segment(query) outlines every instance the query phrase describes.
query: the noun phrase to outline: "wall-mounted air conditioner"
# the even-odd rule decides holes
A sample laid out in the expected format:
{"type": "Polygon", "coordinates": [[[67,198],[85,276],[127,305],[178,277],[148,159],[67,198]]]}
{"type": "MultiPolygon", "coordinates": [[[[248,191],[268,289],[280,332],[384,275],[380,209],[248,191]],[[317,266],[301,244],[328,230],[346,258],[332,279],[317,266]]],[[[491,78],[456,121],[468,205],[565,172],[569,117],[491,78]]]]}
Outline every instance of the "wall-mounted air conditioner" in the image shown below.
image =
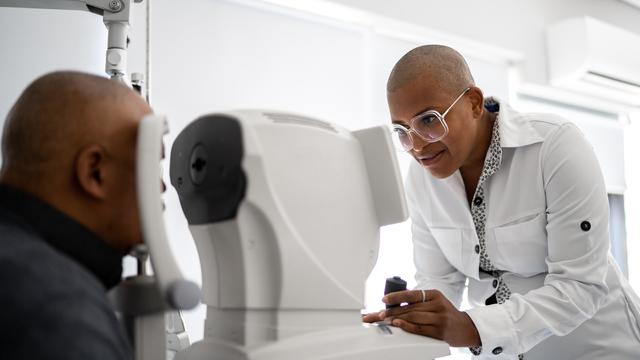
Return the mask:
{"type": "Polygon", "coordinates": [[[567,19],[549,27],[547,33],[548,58],[550,81],[552,85],[630,106],[640,106],[640,35],[589,17],[567,19]]]}

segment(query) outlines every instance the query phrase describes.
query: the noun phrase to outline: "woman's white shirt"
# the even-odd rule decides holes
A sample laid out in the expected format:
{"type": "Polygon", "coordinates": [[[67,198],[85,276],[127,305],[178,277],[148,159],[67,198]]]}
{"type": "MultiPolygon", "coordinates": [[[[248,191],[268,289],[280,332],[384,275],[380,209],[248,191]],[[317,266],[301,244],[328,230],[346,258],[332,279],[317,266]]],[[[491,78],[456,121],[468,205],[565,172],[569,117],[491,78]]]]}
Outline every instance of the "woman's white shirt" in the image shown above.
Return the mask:
{"type": "Polygon", "coordinates": [[[495,291],[494,277],[479,271],[478,241],[460,171],[445,179],[434,178],[417,162],[412,163],[407,181],[408,204],[412,222],[417,288],[438,289],[458,307],[467,278],[470,303],[475,307],[467,312],[478,329],[484,347],[480,358],[495,359],[517,358],[517,354],[526,353],[525,359],[604,359],[602,351],[607,351],[611,359],[640,358],[640,303],[609,254],[608,201],[602,174],[593,150],[577,127],[564,119],[546,114],[520,114],[502,103],[498,114],[500,141],[503,153],[500,169],[483,184],[486,204],[486,250],[495,268],[507,272],[502,276],[513,294],[506,303],[482,306],[495,291]]]}

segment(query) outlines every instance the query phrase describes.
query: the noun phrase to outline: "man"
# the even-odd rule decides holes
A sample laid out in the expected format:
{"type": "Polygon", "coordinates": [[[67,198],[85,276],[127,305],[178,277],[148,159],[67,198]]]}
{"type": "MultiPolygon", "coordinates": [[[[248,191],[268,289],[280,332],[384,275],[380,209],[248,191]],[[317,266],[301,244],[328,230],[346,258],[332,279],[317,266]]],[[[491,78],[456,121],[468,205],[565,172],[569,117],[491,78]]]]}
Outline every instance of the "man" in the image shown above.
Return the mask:
{"type": "Polygon", "coordinates": [[[120,281],[122,257],[135,245],[142,242],[135,188],[135,149],[138,124],[143,116],[151,112],[149,106],[134,92],[121,84],[101,77],[75,72],[55,72],[39,78],[25,89],[7,116],[2,139],[3,160],[0,176],[0,277],[4,290],[0,299],[2,329],[0,333],[0,359],[131,359],[131,350],[105,293],[120,281]]]}
{"type": "Polygon", "coordinates": [[[383,301],[388,304],[409,304],[363,317],[370,322],[386,319],[407,331],[444,340],[454,347],[470,347],[473,353],[483,359],[637,359],[640,353],[640,301],[618,268],[609,252],[607,196],[602,175],[593,150],[575,125],[555,116],[540,114],[519,114],[494,98],[485,99],[482,92],[475,84],[464,58],[450,47],[434,45],[415,48],[397,62],[388,81],[388,101],[396,138],[414,158],[407,181],[407,192],[411,219],[418,290],[388,294],[383,301]],[[464,312],[457,310],[467,279],[469,299],[474,308],[464,312]]]}

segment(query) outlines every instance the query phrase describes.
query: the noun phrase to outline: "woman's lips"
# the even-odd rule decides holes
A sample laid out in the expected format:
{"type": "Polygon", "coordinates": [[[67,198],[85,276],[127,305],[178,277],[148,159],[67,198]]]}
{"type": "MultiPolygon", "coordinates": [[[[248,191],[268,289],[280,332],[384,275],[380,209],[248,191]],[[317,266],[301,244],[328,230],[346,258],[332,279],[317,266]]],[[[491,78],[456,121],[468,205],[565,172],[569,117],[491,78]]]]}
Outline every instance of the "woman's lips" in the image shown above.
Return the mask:
{"type": "Polygon", "coordinates": [[[429,166],[433,165],[439,161],[442,157],[444,152],[444,149],[433,156],[431,157],[424,157],[420,158],[420,160],[421,164],[425,166],[429,166]]]}

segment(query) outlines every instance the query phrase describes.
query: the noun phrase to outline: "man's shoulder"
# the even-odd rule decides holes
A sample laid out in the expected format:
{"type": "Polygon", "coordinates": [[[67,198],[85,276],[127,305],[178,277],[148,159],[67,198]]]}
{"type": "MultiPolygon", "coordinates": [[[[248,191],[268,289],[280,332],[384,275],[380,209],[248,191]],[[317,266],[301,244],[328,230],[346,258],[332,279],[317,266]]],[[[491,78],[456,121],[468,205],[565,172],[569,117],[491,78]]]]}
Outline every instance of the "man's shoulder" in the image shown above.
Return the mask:
{"type": "Polygon", "coordinates": [[[14,223],[6,218],[0,216],[0,240],[2,244],[0,248],[0,278],[5,286],[21,290],[8,292],[3,297],[6,301],[13,299],[17,301],[38,301],[45,297],[70,293],[76,296],[90,296],[100,295],[104,297],[105,289],[93,275],[72,259],[56,250],[37,234],[21,224],[14,223]]]}
{"type": "Polygon", "coordinates": [[[45,357],[46,353],[59,351],[58,355],[67,353],[72,347],[75,355],[66,358],[104,358],[123,359],[127,358],[128,346],[113,312],[104,288],[94,276],[72,259],[51,247],[33,231],[4,217],[0,217],[0,279],[4,287],[3,295],[0,299],[0,306],[3,310],[0,319],[5,326],[0,331],[1,359],[6,355],[13,358],[61,358],[63,357],[45,357]]]}

